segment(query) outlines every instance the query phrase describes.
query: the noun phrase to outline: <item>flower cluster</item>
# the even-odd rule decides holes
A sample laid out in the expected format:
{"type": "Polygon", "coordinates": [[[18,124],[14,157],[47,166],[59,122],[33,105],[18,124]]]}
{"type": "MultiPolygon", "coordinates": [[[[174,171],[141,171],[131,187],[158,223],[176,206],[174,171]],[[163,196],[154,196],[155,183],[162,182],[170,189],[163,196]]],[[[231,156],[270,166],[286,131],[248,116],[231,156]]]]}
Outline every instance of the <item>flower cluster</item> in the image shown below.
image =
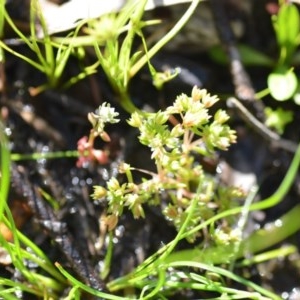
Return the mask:
{"type": "Polygon", "coordinates": [[[104,128],[106,124],[107,123],[111,123],[111,124],[119,122],[119,119],[115,118],[120,114],[117,112],[115,112],[115,109],[111,107],[108,103],[104,102],[95,112],[92,112],[88,114],[88,119],[92,125],[93,126],[93,130],[97,135],[102,136],[104,132],[104,128]]]}
{"type": "Polygon", "coordinates": [[[96,137],[100,137],[103,141],[108,142],[110,141],[110,137],[104,129],[106,123],[116,123],[120,120],[116,118],[118,115],[114,108],[110,107],[110,105],[104,102],[96,111],[88,114],[88,119],[93,127],[90,132],[89,137],[85,136],[80,139],[77,143],[77,148],[79,157],[76,163],[77,167],[83,167],[87,166],[90,162],[96,161],[101,164],[105,164],[108,163],[109,153],[100,149],[94,149],[94,142],[96,137]]]}

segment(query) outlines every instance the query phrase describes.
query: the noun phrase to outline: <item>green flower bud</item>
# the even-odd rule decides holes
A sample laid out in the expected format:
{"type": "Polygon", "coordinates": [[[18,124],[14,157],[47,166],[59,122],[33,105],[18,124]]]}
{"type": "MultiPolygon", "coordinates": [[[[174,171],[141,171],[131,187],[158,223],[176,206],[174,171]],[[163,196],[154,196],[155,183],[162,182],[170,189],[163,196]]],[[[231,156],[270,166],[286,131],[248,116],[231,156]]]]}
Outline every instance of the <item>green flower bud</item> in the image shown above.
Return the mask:
{"type": "Polygon", "coordinates": [[[228,115],[225,111],[220,109],[221,110],[218,110],[215,114],[214,118],[217,123],[222,124],[223,124],[229,120],[229,116],[228,115]]]}
{"type": "Polygon", "coordinates": [[[120,189],[121,188],[119,183],[117,179],[114,177],[112,177],[107,183],[107,185],[108,189],[112,191],[116,191],[120,189]]]}
{"type": "Polygon", "coordinates": [[[94,200],[98,200],[105,197],[107,195],[107,191],[104,187],[100,186],[94,186],[94,194],[93,192],[92,197],[94,200]]]}
{"type": "Polygon", "coordinates": [[[141,114],[137,112],[133,112],[131,115],[131,117],[127,122],[130,126],[139,128],[142,124],[142,118],[141,114]]]}

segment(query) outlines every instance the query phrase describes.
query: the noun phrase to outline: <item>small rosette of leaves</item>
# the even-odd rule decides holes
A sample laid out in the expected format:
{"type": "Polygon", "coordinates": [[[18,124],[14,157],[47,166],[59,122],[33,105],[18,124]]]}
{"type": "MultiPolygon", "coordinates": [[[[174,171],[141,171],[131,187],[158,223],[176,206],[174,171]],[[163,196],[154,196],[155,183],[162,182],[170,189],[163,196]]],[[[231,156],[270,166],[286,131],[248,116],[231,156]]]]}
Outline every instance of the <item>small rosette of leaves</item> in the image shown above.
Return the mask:
{"type": "MultiPolygon", "coordinates": [[[[214,177],[205,173],[199,160],[199,156],[213,156],[217,149],[227,150],[230,145],[236,141],[236,134],[226,123],[229,117],[224,110],[219,110],[212,116],[208,110],[219,100],[216,96],[212,96],[205,90],[200,90],[195,87],[190,97],[184,94],[177,97],[173,104],[165,110],[154,113],[134,112],[128,122],[132,126],[138,128],[140,142],[150,148],[156,167],[156,172],[152,173],[146,170],[139,170],[149,175],[139,183],[134,183],[131,172],[134,168],[125,163],[120,169],[128,177],[126,182],[120,183],[117,178],[112,178],[107,184],[105,195],[108,205],[108,214],[114,216],[114,220],[122,215],[124,207],[128,207],[135,218],[145,217],[144,205],[161,205],[162,211],[167,220],[171,221],[179,231],[190,211],[193,200],[197,199],[197,208],[192,211],[193,216],[188,228],[190,228],[211,217],[216,213],[228,208],[228,203],[234,203],[233,199],[241,196],[240,191],[221,188],[214,177]],[[176,125],[171,125],[170,119],[176,120],[176,125]]],[[[192,242],[199,233],[195,233],[187,239],[192,242]]],[[[99,200],[95,188],[94,198],[99,200]]]]}

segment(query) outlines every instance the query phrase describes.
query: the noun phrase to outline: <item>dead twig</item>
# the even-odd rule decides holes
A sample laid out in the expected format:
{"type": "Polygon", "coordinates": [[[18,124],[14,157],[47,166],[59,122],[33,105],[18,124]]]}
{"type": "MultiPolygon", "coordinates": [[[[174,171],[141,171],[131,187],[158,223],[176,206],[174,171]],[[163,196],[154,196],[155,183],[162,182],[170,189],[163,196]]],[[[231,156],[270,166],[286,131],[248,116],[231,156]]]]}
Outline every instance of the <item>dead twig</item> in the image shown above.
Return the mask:
{"type": "Polygon", "coordinates": [[[235,98],[232,97],[227,100],[227,105],[228,107],[236,109],[241,117],[248,125],[265,139],[270,142],[271,142],[274,147],[277,147],[293,153],[296,152],[297,146],[297,144],[292,141],[291,141],[281,138],[281,136],[276,133],[272,131],[268,128],[261,122],[239,101],[235,98]]]}
{"type": "Polygon", "coordinates": [[[235,89],[235,93],[237,98],[251,106],[254,110],[255,114],[260,120],[264,120],[264,104],[260,101],[255,101],[255,92],[250,78],[244,67],[238,50],[236,46],[236,39],[233,32],[228,19],[225,9],[224,5],[224,1],[216,0],[210,0],[211,7],[212,11],[215,21],[215,25],[217,29],[222,46],[224,47],[228,57],[232,79],[235,89]]]}

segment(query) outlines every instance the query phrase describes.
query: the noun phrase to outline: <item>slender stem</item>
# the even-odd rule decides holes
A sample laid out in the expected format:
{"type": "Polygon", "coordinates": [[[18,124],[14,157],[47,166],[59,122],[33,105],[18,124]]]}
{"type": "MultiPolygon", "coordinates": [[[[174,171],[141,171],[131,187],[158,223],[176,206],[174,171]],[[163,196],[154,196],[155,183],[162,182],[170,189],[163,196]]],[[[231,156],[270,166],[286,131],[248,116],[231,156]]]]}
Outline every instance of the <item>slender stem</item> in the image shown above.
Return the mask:
{"type": "Polygon", "coordinates": [[[114,246],[113,239],[113,231],[109,231],[109,235],[108,237],[109,239],[108,243],[107,252],[105,256],[104,262],[104,266],[103,270],[100,275],[101,279],[104,280],[108,275],[110,271],[110,268],[113,255],[113,250],[114,246]]]}
{"type": "MultiPolygon", "coordinates": [[[[194,262],[194,263],[188,260],[184,261],[175,261],[169,264],[170,267],[179,268],[177,267],[183,268],[187,267],[198,268],[198,269],[210,271],[216,273],[240,283],[253,289],[261,294],[271,298],[272,299],[280,300],[281,298],[278,296],[269,291],[254,283],[246,279],[236,275],[229,271],[222,268],[199,262],[194,262]]],[[[267,299],[265,298],[259,298],[262,299],[267,299]]]]}
{"type": "Polygon", "coordinates": [[[1,163],[0,190],[0,222],[2,219],[3,215],[8,196],[10,183],[10,160],[11,162],[10,156],[9,143],[4,130],[4,126],[0,119],[0,140],[1,150],[0,148],[1,157],[0,159],[1,163]]]}
{"type": "Polygon", "coordinates": [[[30,160],[47,159],[67,158],[75,158],[79,157],[79,154],[77,150],[72,150],[68,151],[62,151],[43,153],[21,154],[17,153],[12,153],[10,156],[11,160],[14,161],[30,160]]]}

